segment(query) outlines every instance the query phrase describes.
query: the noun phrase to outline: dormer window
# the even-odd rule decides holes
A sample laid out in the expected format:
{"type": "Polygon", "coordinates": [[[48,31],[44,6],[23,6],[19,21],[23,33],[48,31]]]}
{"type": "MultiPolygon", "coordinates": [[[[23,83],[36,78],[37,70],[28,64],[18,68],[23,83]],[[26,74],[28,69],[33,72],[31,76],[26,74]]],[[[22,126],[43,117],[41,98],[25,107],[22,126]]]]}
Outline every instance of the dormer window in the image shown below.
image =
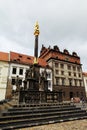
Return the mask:
{"type": "Polygon", "coordinates": [[[77,53],[75,52],[72,53],[73,56],[77,56],[77,53]]]}
{"type": "Polygon", "coordinates": [[[32,58],[28,57],[26,58],[30,60],[32,58]]]}
{"type": "Polygon", "coordinates": [[[63,52],[66,54],[69,54],[68,50],[66,49],[65,48],[63,52]]]}
{"type": "Polygon", "coordinates": [[[69,61],[69,57],[65,57],[65,60],[68,61],[69,61]]]}
{"type": "Polygon", "coordinates": [[[20,61],[19,57],[17,60],[18,61],[20,61]]]}
{"type": "Polygon", "coordinates": [[[17,62],[17,60],[15,59],[12,60],[15,62],[17,62]]]}
{"type": "Polygon", "coordinates": [[[56,59],[58,59],[58,56],[56,56],[56,59]]]}
{"type": "Polygon", "coordinates": [[[22,55],[19,55],[20,58],[22,58],[22,55]]]}
{"type": "Polygon", "coordinates": [[[55,52],[56,51],[60,51],[58,46],[56,44],[54,47],[55,52]]]}

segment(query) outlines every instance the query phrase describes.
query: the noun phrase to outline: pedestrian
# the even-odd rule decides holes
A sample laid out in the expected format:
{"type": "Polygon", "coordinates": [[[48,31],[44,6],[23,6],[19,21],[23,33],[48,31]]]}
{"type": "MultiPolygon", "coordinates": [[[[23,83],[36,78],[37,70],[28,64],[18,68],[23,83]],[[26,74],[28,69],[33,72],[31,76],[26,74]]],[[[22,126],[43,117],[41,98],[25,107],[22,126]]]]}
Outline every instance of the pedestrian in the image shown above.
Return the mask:
{"type": "Polygon", "coordinates": [[[83,96],[82,98],[82,105],[84,108],[85,104],[85,100],[83,96]]]}
{"type": "Polygon", "coordinates": [[[72,96],[71,101],[71,105],[74,105],[74,98],[72,96]]]}

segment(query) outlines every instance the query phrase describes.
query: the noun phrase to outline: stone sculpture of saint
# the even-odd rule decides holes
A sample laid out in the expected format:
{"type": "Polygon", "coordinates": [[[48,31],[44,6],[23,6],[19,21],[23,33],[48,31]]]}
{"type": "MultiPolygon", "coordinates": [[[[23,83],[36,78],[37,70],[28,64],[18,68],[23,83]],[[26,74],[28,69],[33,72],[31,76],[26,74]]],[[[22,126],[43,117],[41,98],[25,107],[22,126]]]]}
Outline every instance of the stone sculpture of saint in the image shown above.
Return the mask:
{"type": "Polygon", "coordinates": [[[18,75],[15,81],[15,84],[17,88],[17,91],[21,90],[20,89],[20,79],[18,75]]]}

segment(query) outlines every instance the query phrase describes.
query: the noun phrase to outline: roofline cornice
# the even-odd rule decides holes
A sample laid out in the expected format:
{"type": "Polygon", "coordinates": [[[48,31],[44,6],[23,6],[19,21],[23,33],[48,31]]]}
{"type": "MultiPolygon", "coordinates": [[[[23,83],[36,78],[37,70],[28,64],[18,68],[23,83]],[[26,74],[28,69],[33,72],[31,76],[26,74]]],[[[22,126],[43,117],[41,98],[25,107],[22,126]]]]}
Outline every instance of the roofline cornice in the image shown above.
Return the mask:
{"type": "Polygon", "coordinates": [[[80,65],[82,66],[82,64],[72,62],[68,61],[55,58],[52,58],[52,57],[48,59],[47,62],[52,59],[52,60],[56,60],[59,61],[57,60],[62,61],[69,63],[80,65]]]}

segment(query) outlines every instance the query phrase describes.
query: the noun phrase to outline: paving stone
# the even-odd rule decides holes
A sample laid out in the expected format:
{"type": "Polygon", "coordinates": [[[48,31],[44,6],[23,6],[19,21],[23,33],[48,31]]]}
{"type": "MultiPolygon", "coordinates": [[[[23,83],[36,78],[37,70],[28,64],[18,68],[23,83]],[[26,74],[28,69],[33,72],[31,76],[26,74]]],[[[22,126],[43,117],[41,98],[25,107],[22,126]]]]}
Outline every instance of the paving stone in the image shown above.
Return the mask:
{"type": "Polygon", "coordinates": [[[47,125],[38,126],[29,128],[24,128],[19,130],[87,130],[87,119],[83,119],[85,120],[78,120],[66,122],[60,123],[51,124],[47,125]]]}

